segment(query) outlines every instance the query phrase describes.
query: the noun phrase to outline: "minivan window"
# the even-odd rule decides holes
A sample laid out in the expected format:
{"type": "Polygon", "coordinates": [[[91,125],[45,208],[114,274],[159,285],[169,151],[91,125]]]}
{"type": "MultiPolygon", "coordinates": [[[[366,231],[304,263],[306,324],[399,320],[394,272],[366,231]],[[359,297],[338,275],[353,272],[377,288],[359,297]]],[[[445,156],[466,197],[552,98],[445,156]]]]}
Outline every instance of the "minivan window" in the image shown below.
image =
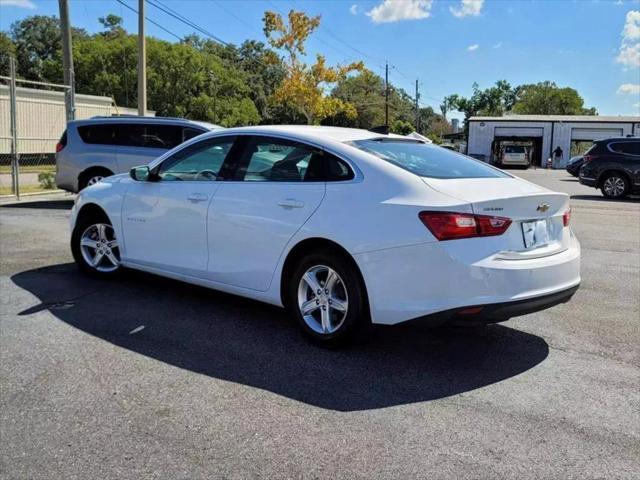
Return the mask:
{"type": "Polygon", "coordinates": [[[93,144],[114,145],[114,125],[110,124],[97,124],[91,125],[79,126],[77,130],[84,143],[93,144]]]}
{"type": "Polygon", "coordinates": [[[176,125],[158,124],[131,123],[129,124],[120,124],[116,125],[116,143],[119,145],[137,147],[166,149],[170,149],[182,143],[182,127],[176,125]]]}
{"type": "Polygon", "coordinates": [[[482,162],[450,150],[416,141],[387,138],[381,139],[363,140],[351,142],[353,146],[420,176],[443,179],[464,178],[509,178],[509,175],[482,162]]]}
{"type": "Polygon", "coordinates": [[[188,127],[185,127],[182,132],[182,140],[183,142],[190,139],[195,137],[204,133],[202,130],[188,127]]]}

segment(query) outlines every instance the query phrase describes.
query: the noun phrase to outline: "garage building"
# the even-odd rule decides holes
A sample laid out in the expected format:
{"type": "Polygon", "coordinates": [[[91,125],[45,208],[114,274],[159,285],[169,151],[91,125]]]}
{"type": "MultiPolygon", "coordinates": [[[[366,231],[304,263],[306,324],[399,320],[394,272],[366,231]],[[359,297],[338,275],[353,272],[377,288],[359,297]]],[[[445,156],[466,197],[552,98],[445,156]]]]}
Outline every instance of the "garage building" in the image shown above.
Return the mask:
{"type": "Polygon", "coordinates": [[[470,117],[468,124],[468,141],[467,154],[495,164],[502,144],[506,142],[526,144],[529,148],[531,163],[540,166],[551,156],[553,151],[559,146],[563,152],[563,160],[556,168],[563,168],[571,157],[585,152],[591,145],[593,141],[614,137],[640,136],[640,116],[576,116],[554,115],[512,115],[500,117],[470,117]]]}

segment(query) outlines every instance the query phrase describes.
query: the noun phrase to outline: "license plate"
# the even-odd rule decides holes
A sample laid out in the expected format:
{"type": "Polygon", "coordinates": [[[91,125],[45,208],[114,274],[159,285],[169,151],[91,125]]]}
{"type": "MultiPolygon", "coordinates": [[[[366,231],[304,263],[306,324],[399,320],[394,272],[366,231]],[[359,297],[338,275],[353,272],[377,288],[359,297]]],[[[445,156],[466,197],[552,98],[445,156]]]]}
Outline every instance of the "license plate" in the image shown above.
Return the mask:
{"type": "Polygon", "coordinates": [[[537,220],[522,222],[522,227],[524,243],[526,248],[534,248],[546,245],[550,242],[549,226],[547,220],[537,220]]]}

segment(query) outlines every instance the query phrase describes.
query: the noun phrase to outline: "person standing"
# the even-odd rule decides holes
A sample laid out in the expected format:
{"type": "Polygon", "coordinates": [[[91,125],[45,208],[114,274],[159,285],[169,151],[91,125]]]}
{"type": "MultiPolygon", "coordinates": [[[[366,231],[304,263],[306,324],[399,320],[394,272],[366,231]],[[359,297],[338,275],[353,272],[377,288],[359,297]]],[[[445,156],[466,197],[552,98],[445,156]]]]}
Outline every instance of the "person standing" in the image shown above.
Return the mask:
{"type": "Polygon", "coordinates": [[[562,164],[563,156],[563,151],[559,145],[553,152],[553,157],[552,168],[555,169],[560,168],[562,164]]]}

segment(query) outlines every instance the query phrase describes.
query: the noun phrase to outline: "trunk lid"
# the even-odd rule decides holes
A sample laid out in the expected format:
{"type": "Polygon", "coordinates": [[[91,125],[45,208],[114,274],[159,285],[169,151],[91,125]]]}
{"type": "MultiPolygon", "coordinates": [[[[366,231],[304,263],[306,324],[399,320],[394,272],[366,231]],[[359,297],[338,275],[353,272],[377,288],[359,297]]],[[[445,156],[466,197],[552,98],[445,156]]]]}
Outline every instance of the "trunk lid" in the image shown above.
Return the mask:
{"type": "Polygon", "coordinates": [[[512,220],[512,224],[503,235],[487,238],[498,251],[505,253],[508,258],[529,258],[533,256],[549,255],[564,250],[568,241],[563,222],[563,214],[569,209],[569,196],[563,193],[553,192],[531,183],[515,177],[503,178],[481,178],[437,179],[422,177],[425,183],[436,190],[449,196],[470,204],[475,214],[502,217],[506,217],[512,220]]]}

